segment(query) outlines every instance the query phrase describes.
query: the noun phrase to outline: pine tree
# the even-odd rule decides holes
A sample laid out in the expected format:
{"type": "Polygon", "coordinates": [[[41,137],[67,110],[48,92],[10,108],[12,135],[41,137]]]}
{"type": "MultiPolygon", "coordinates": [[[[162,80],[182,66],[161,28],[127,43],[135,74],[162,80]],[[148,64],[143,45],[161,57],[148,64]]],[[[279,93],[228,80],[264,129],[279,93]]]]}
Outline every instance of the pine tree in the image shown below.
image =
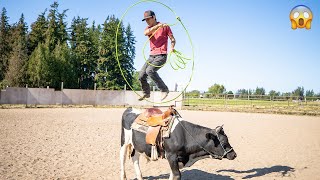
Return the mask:
{"type": "Polygon", "coordinates": [[[47,10],[44,11],[44,12],[40,14],[35,22],[31,24],[31,31],[28,36],[28,54],[31,55],[31,54],[35,49],[38,45],[40,43],[44,43],[46,38],[46,32],[48,28],[48,22],[46,19],[45,14],[47,10]]]}
{"type": "Polygon", "coordinates": [[[66,13],[68,10],[69,9],[65,10],[61,13],[58,13],[58,31],[57,29],[58,41],[60,41],[62,43],[67,42],[68,38],[67,27],[67,23],[64,21],[67,16],[66,17],[66,13]]]}
{"type": "Polygon", "coordinates": [[[61,88],[60,87],[60,83],[64,81],[64,87],[67,88],[75,88],[77,87],[77,83],[76,72],[73,70],[75,69],[71,63],[70,58],[71,60],[71,55],[70,50],[67,44],[65,43],[60,43],[60,41],[59,41],[51,55],[51,58],[53,58],[54,66],[55,76],[51,81],[51,86],[55,87],[57,89],[61,88]]]}
{"type": "MultiPolygon", "coordinates": [[[[122,65],[125,69],[127,73],[127,80],[130,85],[132,85],[134,76],[134,72],[135,68],[133,67],[135,55],[135,38],[131,29],[130,23],[126,28],[125,33],[125,58],[126,58],[122,65]]],[[[127,87],[129,88],[128,85],[127,87]]]]}
{"type": "Polygon", "coordinates": [[[24,15],[22,14],[19,21],[17,25],[14,25],[12,29],[13,33],[12,37],[13,41],[13,48],[9,61],[9,67],[5,78],[11,87],[12,86],[23,86],[26,81],[26,63],[28,58],[27,51],[27,43],[26,39],[27,31],[27,26],[25,22],[24,21],[24,15]]]}
{"type": "Polygon", "coordinates": [[[11,51],[10,42],[11,41],[10,28],[11,28],[8,22],[7,12],[5,8],[3,8],[2,11],[1,15],[0,28],[0,82],[3,80],[8,69],[8,64],[11,51]]]}
{"type": "Polygon", "coordinates": [[[131,85],[134,91],[141,91],[142,90],[139,79],[138,80],[139,75],[139,72],[135,71],[133,75],[132,85],[131,85]]]}
{"type": "MultiPolygon", "coordinates": [[[[121,22],[118,32],[117,42],[115,42],[117,28],[120,20],[114,16],[108,16],[103,26],[103,30],[101,38],[101,42],[100,57],[98,63],[98,72],[97,76],[99,81],[98,83],[99,87],[102,87],[108,89],[113,89],[117,90],[119,89],[123,89],[124,84],[126,84],[119,67],[116,57],[117,56],[116,51],[116,47],[115,43],[117,43],[118,53],[118,57],[123,74],[129,82],[132,85],[133,73],[133,60],[131,60],[129,56],[134,57],[134,51],[133,53],[127,50],[126,45],[126,36],[124,28],[121,22]]],[[[129,40],[132,40],[133,36],[131,37],[129,33],[129,40]]],[[[127,41],[130,43],[133,41],[127,41]]]]}
{"type": "Polygon", "coordinates": [[[92,67],[92,72],[91,76],[93,77],[93,83],[96,83],[97,81],[97,67],[99,56],[100,41],[101,31],[101,27],[99,24],[96,28],[95,21],[93,21],[91,28],[89,30],[89,34],[90,40],[92,43],[91,49],[92,53],[92,63],[94,67],[93,69],[92,67]]]}
{"type": "Polygon", "coordinates": [[[49,87],[59,88],[59,83],[57,83],[57,79],[58,79],[56,72],[57,72],[57,66],[60,67],[55,61],[55,59],[53,55],[53,52],[56,46],[59,42],[58,25],[58,8],[59,4],[55,1],[50,7],[49,13],[47,17],[48,23],[48,27],[44,37],[46,37],[44,45],[45,50],[48,50],[48,56],[44,56],[47,58],[43,58],[43,63],[46,70],[46,75],[44,78],[46,82],[45,86],[51,86],[49,87]]]}
{"type": "Polygon", "coordinates": [[[87,27],[87,19],[78,17],[73,19],[71,26],[71,38],[70,42],[72,51],[73,63],[76,67],[79,81],[79,88],[89,89],[88,88],[92,89],[94,84],[94,79],[96,72],[96,67],[98,56],[98,50],[94,43],[95,39],[94,35],[95,27],[92,27],[91,30],[87,27]]]}
{"type": "Polygon", "coordinates": [[[68,59],[69,55],[65,53],[61,52],[62,48],[66,46],[67,42],[67,36],[65,36],[67,33],[66,28],[66,24],[64,21],[66,9],[61,15],[58,11],[59,4],[55,2],[51,5],[52,6],[46,19],[44,15],[46,11],[39,16],[36,23],[33,24],[31,33],[29,37],[30,41],[30,51],[35,45],[36,47],[32,52],[29,60],[27,73],[29,78],[29,84],[34,87],[41,87],[50,86],[56,89],[60,89],[60,83],[62,78],[60,73],[64,66],[61,64],[60,59],[68,59]],[[57,56],[59,56],[59,61],[57,61],[57,56]],[[59,47],[55,47],[59,45],[59,47]],[[64,55],[64,57],[60,56],[64,55]]]}
{"type": "Polygon", "coordinates": [[[64,82],[64,86],[67,88],[69,87],[73,88],[76,87],[76,80],[73,67],[71,63],[70,64],[71,58],[71,54],[67,42],[68,38],[67,27],[67,23],[63,20],[65,19],[67,10],[65,10],[60,14],[57,9],[59,4],[55,1],[51,8],[52,8],[48,16],[49,21],[48,36],[46,40],[46,44],[48,47],[50,52],[49,61],[49,68],[50,86],[60,90],[61,82],[64,82]]]}
{"type": "Polygon", "coordinates": [[[30,87],[44,87],[49,84],[47,84],[48,70],[47,71],[48,67],[47,60],[49,56],[49,50],[45,44],[41,43],[40,43],[38,45],[32,53],[29,59],[28,63],[28,67],[27,74],[29,78],[29,81],[30,87]]]}
{"type": "Polygon", "coordinates": [[[47,16],[48,22],[48,27],[46,33],[46,39],[45,41],[47,46],[49,47],[49,51],[52,52],[55,47],[55,46],[58,42],[59,38],[58,27],[58,6],[59,6],[58,2],[54,2],[51,6],[51,8],[49,11],[48,18],[47,16]]]}
{"type": "MultiPolygon", "coordinates": [[[[46,76],[38,75],[36,77],[43,77],[40,79],[41,85],[45,84],[44,86],[48,85],[56,89],[60,89],[60,85],[62,77],[61,72],[64,68],[64,61],[70,61],[70,54],[65,53],[65,47],[67,47],[67,41],[68,37],[66,29],[66,22],[64,22],[65,14],[67,10],[64,10],[62,14],[58,12],[58,8],[59,4],[55,1],[51,6],[47,19],[48,19],[48,27],[45,33],[45,41],[37,51],[33,57],[36,58],[35,62],[38,62],[39,59],[42,62],[34,65],[40,65],[44,68],[46,76]],[[43,57],[42,54],[46,54],[43,57]],[[59,59],[56,58],[58,55],[59,59]],[[40,59],[38,58],[36,57],[41,57],[40,59]]],[[[36,71],[39,72],[41,71],[36,71]]]]}

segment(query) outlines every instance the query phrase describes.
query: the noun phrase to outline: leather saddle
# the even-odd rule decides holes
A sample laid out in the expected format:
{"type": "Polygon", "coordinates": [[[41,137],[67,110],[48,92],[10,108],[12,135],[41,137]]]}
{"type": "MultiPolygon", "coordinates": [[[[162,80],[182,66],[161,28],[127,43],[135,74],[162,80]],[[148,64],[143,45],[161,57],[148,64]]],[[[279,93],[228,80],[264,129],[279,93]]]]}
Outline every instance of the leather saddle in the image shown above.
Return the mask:
{"type": "MultiPolygon", "coordinates": [[[[162,131],[165,130],[163,129],[168,130],[168,126],[172,123],[171,119],[174,114],[174,110],[171,105],[165,112],[163,112],[157,108],[149,108],[147,109],[143,112],[135,119],[135,123],[148,127],[148,129],[146,133],[146,144],[149,144],[153,146],[158,146],[162,158],[162,154],[161,151],[165,151],[163,149],[163,136],[164,138],[162,131]]],[[[168,132],[167,132],[165,136],[165,137],[169,137],[168,132]]]]}

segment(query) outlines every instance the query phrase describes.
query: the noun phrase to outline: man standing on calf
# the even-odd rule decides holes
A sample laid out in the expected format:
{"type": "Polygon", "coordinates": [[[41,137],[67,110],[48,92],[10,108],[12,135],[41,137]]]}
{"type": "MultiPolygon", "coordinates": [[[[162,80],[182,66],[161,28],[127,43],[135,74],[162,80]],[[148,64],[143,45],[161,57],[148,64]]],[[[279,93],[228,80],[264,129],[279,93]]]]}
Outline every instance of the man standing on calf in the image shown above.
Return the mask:
{"type": "Polygon", "coordinates": [[[144,15],[144,19],[141,21],[146,21],[148,25],[143,34],[148,37],[150,41],[150,55],[146,63],[144,64],[139,73],[139,79],[141,83],[142,89],[144,94],[139,100],[141,101],[145,99],[150,97],[150,86],[146,79],[148,75],[155,83],[162,93],[162,100],[168,96],[169,90],[166,85],[160,77],[157,72],[166,62],[167,58],[167,54],[168,38],[169,37],[171,41],[171,46],[170,51],[173,51],[176,41],[169,26],[167,24],[158,22],[155,13],[150,10],[149,11],[145,11],[144,15]]]}

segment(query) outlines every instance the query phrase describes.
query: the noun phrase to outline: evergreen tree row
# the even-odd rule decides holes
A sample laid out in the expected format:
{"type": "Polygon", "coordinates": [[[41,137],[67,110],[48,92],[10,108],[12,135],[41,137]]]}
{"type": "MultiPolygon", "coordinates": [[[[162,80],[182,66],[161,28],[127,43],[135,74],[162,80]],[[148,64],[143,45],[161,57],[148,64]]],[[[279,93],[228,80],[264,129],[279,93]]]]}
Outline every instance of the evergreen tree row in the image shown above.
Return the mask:
{"type": "MultiPolygon", "coordinates": [[[[6,9],[2,8],[0,26],[0,89],[7,86],[14,87],[24,87],[27,83],[29,87],[44,87],[49,86],[57,89],[61,89],[61,82],[64,82],[64,88],[70,88],[93,89],[94,83],[97,83],[97,88],[104,89],[122,89],[126,83],[119,68],[116,58],[115,39],[117,27],[120,20],[113,15],[107,17],[104,23],[100,25],[96,25],[94,21],[90,26],[87,18],[74,17],[69,28],[67,25],[66,20],[68,10],[58,11],[58,2],[54,2],[50,7],[49,11],[46,10],[38,16],[37,20],[31,24],[31,29],[28,33],[28,27],[24,20],[24,14],[21,15],[19,22],[10,25],[6,9]]],[[[119,59],[124,75],[131,85],[134,80],[134,73],[133,61],[135,57],[135,38],[131,29],[130,24],[126,27],[121,23],[117,41],[119,59]]]]}

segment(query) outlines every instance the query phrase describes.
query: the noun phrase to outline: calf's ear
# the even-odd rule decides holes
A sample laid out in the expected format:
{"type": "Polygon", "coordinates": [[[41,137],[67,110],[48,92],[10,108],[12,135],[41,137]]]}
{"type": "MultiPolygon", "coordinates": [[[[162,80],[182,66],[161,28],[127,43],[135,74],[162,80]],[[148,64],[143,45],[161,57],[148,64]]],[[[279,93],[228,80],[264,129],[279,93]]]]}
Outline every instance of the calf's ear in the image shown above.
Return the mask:
{"type": "Polygon", "coordinates": [[[216,127],[216,132],[219,133],[222,129],[223,131],[223,125],[221,126],[216,127]]]}
{"type": "Polygon", "coordinates": [[[210,133],[206,133],[206,138],[209,139],[214,139],[215,135],[214,137],[214,134],[210,133]]]}
{"type": "Polygon", "coordinates": [[[211,133],[206,133],[206,138],[209,140],[213,140],[215,148],[216,147],[219,145],[219,142],[215,135],[211,133]]]}

